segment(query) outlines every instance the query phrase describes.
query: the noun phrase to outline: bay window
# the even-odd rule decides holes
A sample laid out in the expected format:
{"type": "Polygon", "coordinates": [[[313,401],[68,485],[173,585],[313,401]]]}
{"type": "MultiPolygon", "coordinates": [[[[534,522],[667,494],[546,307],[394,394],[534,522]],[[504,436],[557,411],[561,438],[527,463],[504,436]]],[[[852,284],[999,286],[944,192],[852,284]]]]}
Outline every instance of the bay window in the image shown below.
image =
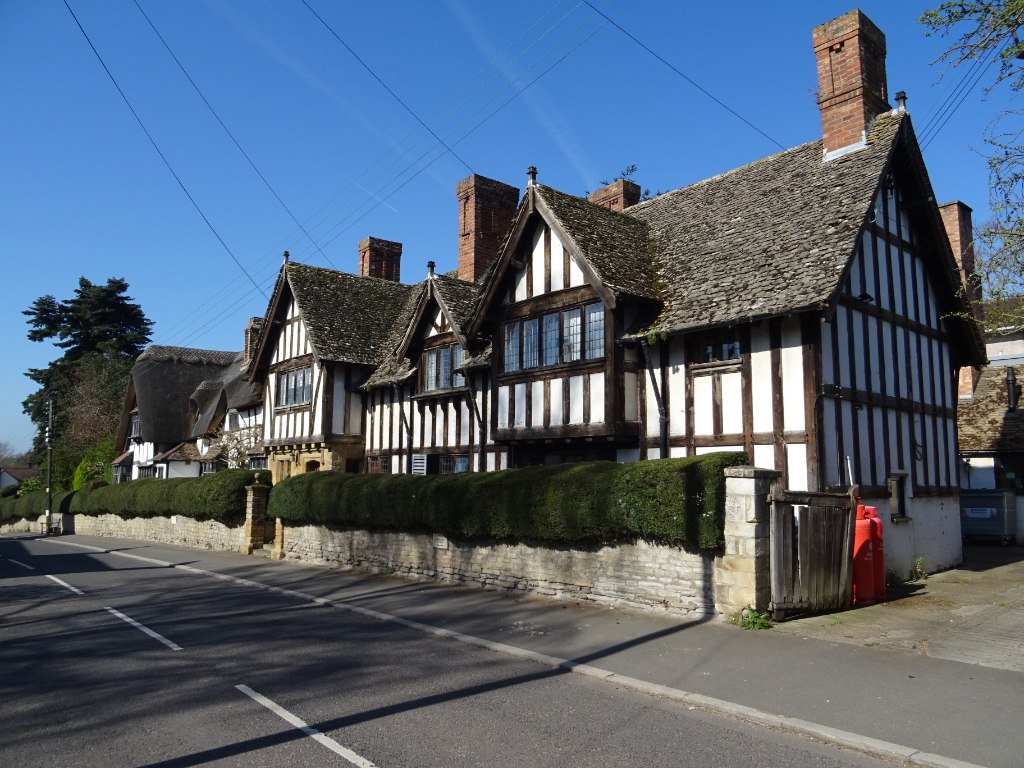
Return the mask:
{"type": "Polygon", "coordinates": [[[574,307],[507,323],[503,327],[503,372],[510,372],[604,358],[604,305],[597,302],[580,307],[574,307]]]}

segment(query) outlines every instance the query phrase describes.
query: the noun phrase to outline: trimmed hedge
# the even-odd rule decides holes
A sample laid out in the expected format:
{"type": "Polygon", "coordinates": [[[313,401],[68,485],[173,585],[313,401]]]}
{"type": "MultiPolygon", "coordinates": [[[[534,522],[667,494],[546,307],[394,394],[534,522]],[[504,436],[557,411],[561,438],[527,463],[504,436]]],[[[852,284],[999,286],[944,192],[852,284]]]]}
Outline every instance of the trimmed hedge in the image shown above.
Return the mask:
{"type": "MultiPolygon", "coordinates": [[[[46,491],[38,491],[17,497],[7,497],[0,500],[0,523],[8,523],[22,519],[35,519],[44,515],[46,510],[46,491]]],[[[62,491],[53,493],[51,508],[51,513],[55,515],[70,512],[73,498],[77,492],[73,491],[62,491]]]]}
{"type": "Polygon", "coordinates": [[[717,453],[682,459],[668,459],[630,463],[594,462],[503,471],[439,476],[387,475],[357,475],[332,472],[308,473],[279,482],[270,493],[268,515],[296,524],[441,533],[453,539],[536,542],[548,545],[590,545],[640,539],[697,550],[721,550],[724,546],[725,467],[748,464],[743,453],[717,453]]]}
{"type": "Polygon", "coordinates": [[[73,513],[90,515],[113,514],[123,517],[151,517],[181,515],[198,520],[215,520],[232,527],[242,524],[245,516],[246,487],[258,481],[269,484],[269,472],[233,469],[198,478],[142,479],[119,484],[92,488],[86,487],[75,496],[70,509],[73,513]]]}

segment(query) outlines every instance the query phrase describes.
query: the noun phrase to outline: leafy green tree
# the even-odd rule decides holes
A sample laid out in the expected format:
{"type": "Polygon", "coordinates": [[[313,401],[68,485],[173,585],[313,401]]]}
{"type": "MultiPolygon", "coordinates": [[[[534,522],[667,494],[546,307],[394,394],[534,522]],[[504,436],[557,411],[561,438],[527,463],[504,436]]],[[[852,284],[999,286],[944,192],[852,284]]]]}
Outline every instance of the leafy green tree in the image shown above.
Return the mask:
{"type": "Polygon", "coordinates": [[[109,278],[105,284],[94,284],[82,276],[72,298],[59,301],[50,295],[37,298],[24,314],[30,327],[28,338],[33,341],[51,341],[64,353],[45,368],[30,369],[26,374],[40,387],[23,402],[23,408],[38,428],[33,445],[34,459],[41,464],[45,459],[45,432],[49,399],[54,401],[53,450],[53,488],[68,488],[72,484],[74,472],[86,453],[114,436],[131,364],[149,341],[152,324],[127,292],[128,284],[123,278],[109,278]]]}
{"type": "MultiPolygon", "coordinates": [[[[984,323],[986,330],[1024,326],[1024,226],[1024,111],[1004,107],[997,112],[984,137],[989,148],[988,159],[993,218],[977,227],[975,243],[976,271],[982,283],[984,323]]],[[[973,0],[965,2],[945,2],[922,15],[920,20],[928,29],[928,34],[958,35],[940,59],[952,67],[987,66],[991,59],[999,64],[987,87],[991,95],[994,86],[1006,82],[1013,93],[1024,91],[1024,44],[1021,40],[1021,29],[1024,24],[1024,0],[973,0]]]]}

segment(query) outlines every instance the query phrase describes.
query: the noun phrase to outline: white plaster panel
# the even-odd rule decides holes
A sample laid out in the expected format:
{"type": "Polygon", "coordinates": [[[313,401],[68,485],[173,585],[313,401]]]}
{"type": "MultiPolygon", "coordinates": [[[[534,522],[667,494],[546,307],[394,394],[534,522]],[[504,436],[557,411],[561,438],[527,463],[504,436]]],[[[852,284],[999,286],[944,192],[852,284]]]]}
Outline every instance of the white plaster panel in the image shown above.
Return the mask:
{"type": "Polygon", "coordinates": [[[630,371],[624,372],[624,419],[627,421],[638,421],[638,374],[630,371]]]}
{"type": "Polygon", "coordinates": [[[442,327],[443,323],[443,314],[438,306],[436,307],[430,323],[427,327],[425,337],[428,338],[440,335],[440,332],[435,329],[442,327]]]}
{"type": "Polygon", "coordinates": [[[907,367],[905,362],[907,358],[906,337],[905,329],[897,328],[896,335],[896,342],[895,357],[893,362],[896,369],[897,384],[899,393],[902,397],[908,394],[907,383],[907,367]]]}
{"type": "Polygon", "coordinates": [[[604,372],[590,374],[590,423],[601,423],[605,421],[605,385],[604,372]]]}
{"type": "Polygon", "coordinates": [[[674,447],[670,447],[669,452],[669,458],[687,458],[687,448],[680,446],[676,446],[674,447]]]}
{"type": "Polygon", "coordinates": [[[568,424],[583,424],[583,402],[584,398],[583,387],[583,376],[571,376],[568,381],[569,391],[569,413],[568,424]]]}
{"type": "Polygon", "coordinates": [[[750,357],[753,407],[753,432],[774,432],[773,417],[770,337],[766,323],[752,329],[751,336],[751,353],[750,357]]]}
{"type": "Polygon", "coordinates": [[[530,269],[532,269],[532,278],[533,296],[538,296],[544,293],[544,275],[545,271],[544,256],[544,226],[538,226],[533,233],[532,244],[530,269]]]}
{"type": "Polygon", "coordinates": [[[882,483],[886,480],[885,473],[885,462],[887,454],[883,429],[883,425],[887,417],[885,409],[879,408],[872,408],[873,434],[873,447],[875,458],[877,475],[874,479],[874,484],[882,483]]]}
{"type": "Polygon", "coordinates": [[[572,255],[570,255],[569,264],[569,287],[576,287],[584,285],[586,282],[583,273],[576,260],[572,255]]]}
{"type": "Polygon", "coordinates": [[[514,385],[515,408],[514,417],[515,422],[514,427],[522,427],[526,426],[526,406],[527,386],[524,382],[514,385]]]}
{"type": "Polygon", "coordinates": [[[551,243],[551,285],[552,291],[557,291],[565,288],[564,279],[564,253],[562,244],[558,238],[552,232],[551,243]]]}
{"type": "Polygon", "coordinates": [[[759,444],[753,446],[753,455],[752,460],[755,467],[767,469],[777,469],[775,466],[774,446],[759,444]]]}
{"type": "Polygon", "coordinates": [[[722,413],[722,428],[723,434],[743,433],[742,382],[742,377],[740,371],[721,375],[722,413]]]}
{"type": "Polygon", "coordinates": [[[487,471],[496,471],[496,466],[495,455],[493,451],[488,451],[485,458],[487,471]]]}
{"type": "Polygon", "coordinates": [[[695,450],[695,455],[702,455],[720,452],[742,452],[744,448],[740,445],[734,445],[730,446],[707,446],[697,447],[695,450]]]}
{"type": "Polygon", "coordinates": [[[544,381],[535,381],[530,383],[531,411],[531,421],[529,426],[534,427],[542,427],[544,414],[544,381]]]}
{"type": "Polygon", "coordinates": [[[783,323],[781,338],[782,347],[780,351],[783,403],[783,421],[785,430],[803,430],[805,426],[803,351],[800,325],[798,319],[790,318],[783,323]]]}
{"type": "Polygon", "coordinates": [[[527,295],[527,290],[526,272],[524,268],[516,271],[514,278],[515,282],[514,287],[514,296],[516,302],[522,301],[529,297],[527,295]]]}
{"type": "Polygon", "coordinates": [[[553,379],[548,382],[550,391],[549,395],[550,409],[550,425],[555,426],[564,424],[563,401],[563,379],[553,379]]]}
{"type": "Polygon", "coordinates": [[[504,386],[499,386],[497,392],[497,420],[498,428],[503,429],[509,427],[509,401],[510,393],[508,385],[504,386]]]}
{"type": "Polygon", "coordinates": [[[788,489],[795,491],[808,491],[807,464],[807,449],[806,444],[787,444],[785,448],[787,465],[787,481],[788,489]]]}
{"type": "Polygon", "coordinates": [[[432,406],[434,422],[433,447],[439,447],[443,446],[445,433],[444,427],[445,405],[442,403],[435,403],[432,406]]]}
{"type": "Polygon", "coordinates": [[[423,407],[423,422],[424,448],[433,446],[434,430],[434,416],[432,404],[428,403],[423,407]]]}
{"type": "Polygon", "coordinates": [[[713,410],[714,406],[713,399],[713,380],[711,376],[694,376],[693,381],[694,435],[713,435],[714,431],[713,410]]]}
{"type": "Polygon", "coordinates": [[[471,419],[473,419],[472,410],[464,401],[460,405],[460,423],[459,446],[470,446],[470,427],[471,419]]]}
{"type": "Polygon", "coordinates": [[[454,446],[458,445],[456,410],[454,402],[448,402],[446,406],[448,423],[447,445],[454,446]]]}
{"type": "Polygon", "coordinates": [[[858,453],[860,465],[859,474],[855,481],[862,485],[873,484],[874,479],[871,475],[871,461],[872,445],[868,437],[869,433],[870,415],[866,406],[853,410],[853,416],[856,420],[858,431],[858,444],[851,449],[858,453]]]}

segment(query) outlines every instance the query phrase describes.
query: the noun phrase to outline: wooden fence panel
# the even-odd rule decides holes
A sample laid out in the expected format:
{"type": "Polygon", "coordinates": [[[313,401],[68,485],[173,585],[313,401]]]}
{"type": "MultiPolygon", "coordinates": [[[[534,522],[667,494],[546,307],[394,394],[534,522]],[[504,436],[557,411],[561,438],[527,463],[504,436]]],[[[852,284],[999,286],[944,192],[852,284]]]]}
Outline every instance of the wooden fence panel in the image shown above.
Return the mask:
{"type": "Polygon", "coordinates": [[[778,619],[786,613],[846,609],[852,604],[852,563],[855,516],[851,497],[841,494],[791,493],[775,488],[772,495],[773,501],[770,518],[771,610],[778,619]]]}

